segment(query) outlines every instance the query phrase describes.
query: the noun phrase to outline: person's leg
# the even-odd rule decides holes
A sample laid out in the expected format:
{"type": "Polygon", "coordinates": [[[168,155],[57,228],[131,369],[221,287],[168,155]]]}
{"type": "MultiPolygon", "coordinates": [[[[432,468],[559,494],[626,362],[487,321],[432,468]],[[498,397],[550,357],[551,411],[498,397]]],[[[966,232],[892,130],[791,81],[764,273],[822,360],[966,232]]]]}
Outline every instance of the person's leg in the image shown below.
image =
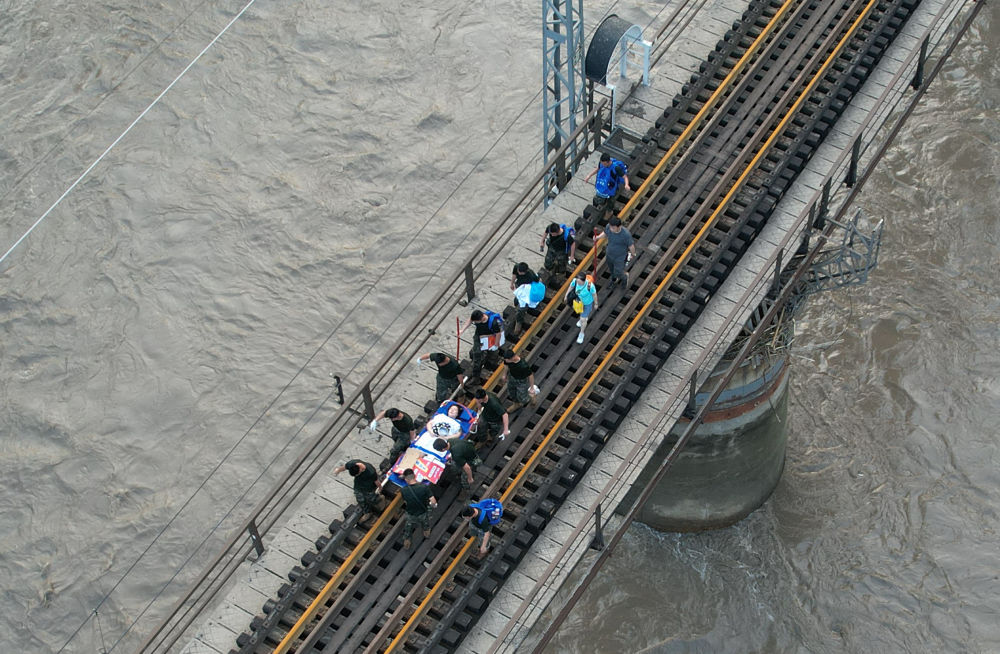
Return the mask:
{"type": "Polygon", "coordinates": [[[593,303],[584,305],[580,320],[578,322],[580,330],[577,340],[577,343],[583,343],[585,337],[584,333],[593,308],[593,303]]]}
{"type": "Polygon", "coordinates": [[[414,516],[407,512],[405,515],[405,520],[403,532],[404,541],[403,542],[403,547],[407,549],[411,546],[411,537],[418,520],[420,516],[414,516]]]}
{"type": "Polygon", "coordinates": [[[436,382],[435,401],[439,404],[448,398],[451,393],[450,382],[448,378],[444,378],[440,375],[437,375],[436,382]]]}
{"type": "Polygon", "coordinates": [[[422,529],[422,534],[425,538],[430,536],[430,514],[429,510],[419,515],[420,520],[420,524],[422,529]]]}

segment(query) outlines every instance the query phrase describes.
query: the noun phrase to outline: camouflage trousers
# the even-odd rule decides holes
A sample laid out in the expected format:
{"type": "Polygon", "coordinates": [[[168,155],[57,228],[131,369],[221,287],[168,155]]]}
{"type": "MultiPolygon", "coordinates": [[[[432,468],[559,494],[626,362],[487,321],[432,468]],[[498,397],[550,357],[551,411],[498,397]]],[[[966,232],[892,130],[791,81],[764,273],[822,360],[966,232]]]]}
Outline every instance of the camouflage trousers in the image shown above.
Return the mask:
{"type": "Polygon", "coordinates": [[[404,539],[409,539],[412,535],[414,529],[418,526],[425,531],[430,529],[430,511],[428,510],[418,514],[405,513],[405,522],[403,532],[404,539]]]}
{"type": "Polygon", "coordinates": [[[448,399],[458,387],[459,383],[457,377],[443,377],[440,375],[436,375],[436,386],[435,399],[438,404],[448,399]]]}
{"type": "Polygon", "coordinates": [[[355,499],[363,514],[376,512],[380,500],[380,496],[376,490],[371,490],[363,491],[355,489],[354,491],[355,499]]]}

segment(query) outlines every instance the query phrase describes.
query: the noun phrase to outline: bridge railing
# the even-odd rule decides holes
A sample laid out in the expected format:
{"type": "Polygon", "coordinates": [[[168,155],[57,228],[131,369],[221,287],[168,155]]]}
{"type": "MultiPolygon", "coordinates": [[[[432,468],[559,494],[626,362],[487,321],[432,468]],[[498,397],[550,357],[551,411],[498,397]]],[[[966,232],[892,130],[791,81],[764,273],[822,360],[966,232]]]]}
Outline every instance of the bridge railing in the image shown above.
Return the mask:
{"type": "MultiPolygon", "coordinates": [[[[597,522],[603,505],[605,515],[614,509],[611,498],[620,498],[631,484],[649,452],[654,452],[661,439],[667,435],[688,403],[689,387],[703,381],[725,354],[731,343],[742,334],[747,316],[758,310],[764,298],[778,296],[778,304],[769,303],[768,310],[779,309],[785,297],[791,297],[793,281],[781,288],[781,265],[805,242],[813,241],[812,252],[821,249],[834,227],[833,220],[840,222],[923,94],[984,5],[984,0],[947,3],[935,16],[877,100],[873,109],[850,137],[851,148],[843,150],[821,185],[791,225],[789,230],[742,295],[729,310],[722,323],[648,427],[634,426],[636,442],[589,507],[578,515],[574,529],[557,552],[509,618],[489,652],[540,651],[565,618],[599,567],[595,565],[556,615],[542,612],[556,596],[569,567],[595,544],[597,522]],[[540,618],[548,621],[541,630],[536,623],[540,618]],[[527,642],[531,631],[536,642],[527,642]]],[[[615,526],[619,538],[639,507],[623,507],[628,515],[615,526]]],[[[766,321],[758,329],[766,329],[766,321]]]]}
{"type": "Polygon", "coordinates": [[[299,500],[320,472],[329,469],[330,461],[349,434],[372,418],[379,400],[415,356],[425,351],[429,340],[457,304],[471,301],[477,295],[475,286],[480,276],[507,248],[512,238],[521,231],[552,189],[546,188],[544,181],[558,161],[573,167],[598,146],[608,132],[609,102],[605,97],[598,102],[558,151],[553,154],[549,168],[540,170],[502,216],[487,231],[487,235],[471,248],[471,253],[427,302],[425,307],[372,370],[347,393],[342,406],[303,449],[296,459],[250,512],[222,550],[204,569],[137,650],[142,653],[165,652],[181,640],[203,610],[215,601],[247,557],[255,551],[262,552],[272,528],[288,520],[299,500]],[[571,148],[577,153],[575,158],[562,158],[571,148]]]}

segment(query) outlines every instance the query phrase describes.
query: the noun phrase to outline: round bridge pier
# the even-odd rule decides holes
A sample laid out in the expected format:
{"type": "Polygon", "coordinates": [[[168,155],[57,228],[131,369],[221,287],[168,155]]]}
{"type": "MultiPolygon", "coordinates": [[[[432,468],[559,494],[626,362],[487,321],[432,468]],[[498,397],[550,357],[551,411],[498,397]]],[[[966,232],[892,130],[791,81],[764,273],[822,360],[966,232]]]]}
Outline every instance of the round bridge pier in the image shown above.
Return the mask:
{"type": "MultiPolygon", "coordinates": [[[[672,532],[692,532],[726,527],[741,520],[764,503],[776,487],[784,467],[787,436],[788,371],[789,359],[786,351],[758,351],[741,365],[739,371],[722,393],[641,510],[636,519],[658,530],[672,532]]],[[[634,489],[643,489],[688,424],[685,418],[675,425],[635,484],[634,489]]],[[[731,361],[722,360],[695,397],[699,409],[708,398],[731,361]]]]}

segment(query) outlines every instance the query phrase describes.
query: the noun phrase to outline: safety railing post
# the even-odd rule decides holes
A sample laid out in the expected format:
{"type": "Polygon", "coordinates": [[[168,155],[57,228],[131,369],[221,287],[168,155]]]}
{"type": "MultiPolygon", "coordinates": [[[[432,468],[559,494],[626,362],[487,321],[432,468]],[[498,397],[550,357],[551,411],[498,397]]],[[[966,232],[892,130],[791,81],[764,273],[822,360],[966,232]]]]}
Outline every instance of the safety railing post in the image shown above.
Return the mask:
{"type": "Polygon", "coordinates": [[[602,529],[601,508],[601,505],[598,503],[595,513],[595,534],[590,544],[590,548],[599,551],[603,550],[605,546],[605,542],[602,529]]]}
{"type": "Polygon", "coordinates": [[[861,145],[861,134],[855,140],[852,146],[851,155],[848,171],[845,178],[845,185],[849,188],[853,187],[857,180],[858,163],[859,161],[861,145]]]}
{"type": "Polygon", "coordinates": [[[375,418],[375,410],[370,387],[367,383],[362,389],[362,395],[364,403],[366,420],[370,421],[375,418]]]}
{"type": "Polygon", "coordinates": [[[817,229],[823,229],[825,226],[825,222],[829,206],[831,188],[830,187],[830,179],[828,178],[823,186],[817,215],[815,221],[815,225],[817,229]]]}
{"type": "Polygon", "coordinates": [[[773,293],[777,293],[780,289],[780,278],[782,267],[783,248],[777,252],[775,263],[774,275],[771,287],[773,293]]]}
{"type": "Polygon", "coordinates": [[[265,550],[263,545],[261,536],[258,530],[255,520],[251,519],[251,520],[247,527],[248,534],[258,557],[262,556],[265,550]]]}
{"type": "Polygon", "coordinates": [[[917,65],[911,85],[914,90],[918,89],[923,85],[925,65],[930,36],[927,36],[921,44],[920,53],[918,58],[917,65]]]}
{"type": "Polygon", "coordinates": [[[474,272],[471,261],[465,268],[465,277],[467,301],[470,302],[474,299],[476,294],[475,287],[474,272]]]}
{"type": "Polygon", "coordinates": [[[688,401],[682,413],[683,417],[691,418],[695,416],[697,385],[698,371],[695,369],[690,380],[688,401]]]}

